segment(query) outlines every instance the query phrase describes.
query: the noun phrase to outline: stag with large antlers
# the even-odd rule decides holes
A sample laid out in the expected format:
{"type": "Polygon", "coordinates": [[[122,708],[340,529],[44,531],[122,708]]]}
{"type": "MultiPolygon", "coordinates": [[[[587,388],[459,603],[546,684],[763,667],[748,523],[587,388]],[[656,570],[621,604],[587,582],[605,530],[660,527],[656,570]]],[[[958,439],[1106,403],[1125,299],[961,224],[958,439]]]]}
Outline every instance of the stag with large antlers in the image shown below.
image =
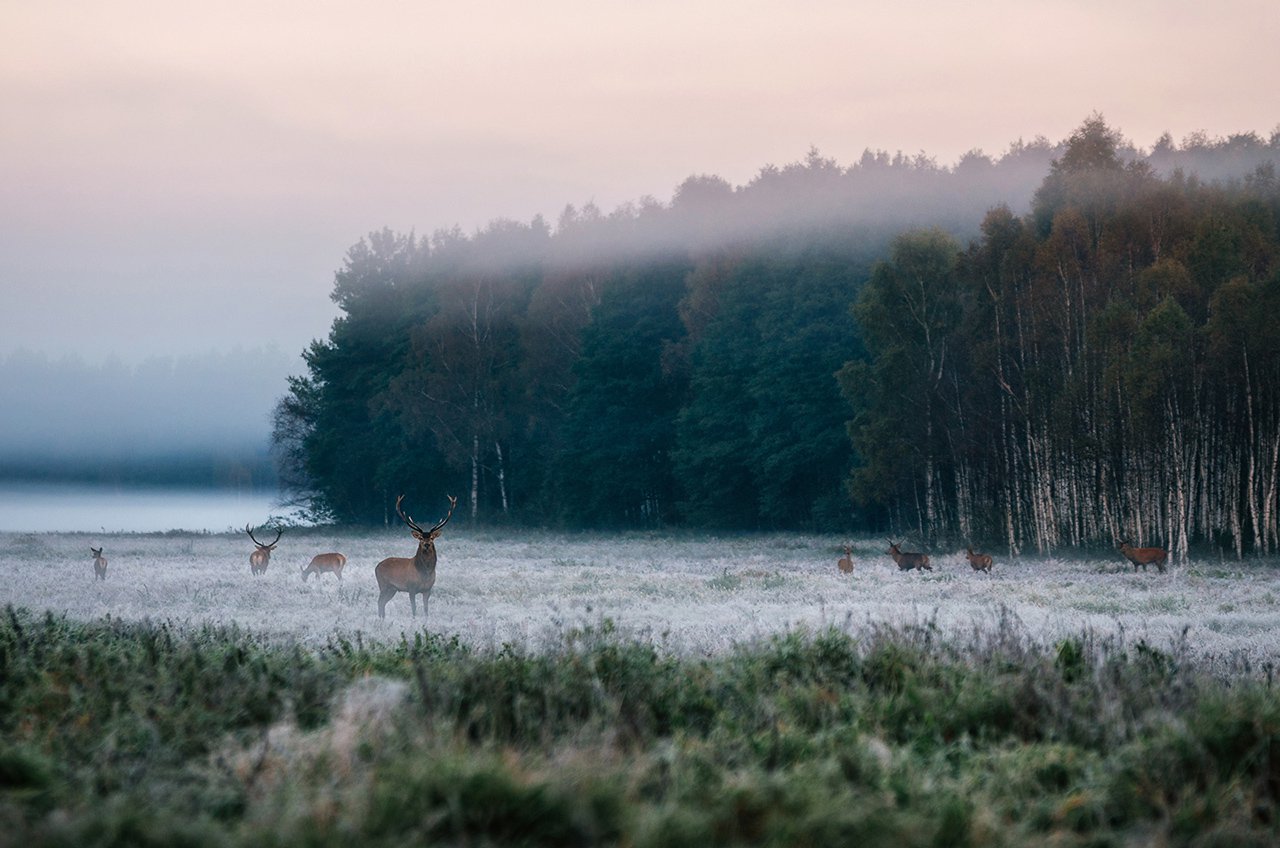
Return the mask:
{"type": "Polygon", "coordinates": [[[1168,554],[1165,548],[1155,547],[1134,548],[1126,542],[1120,542],[1117,549],[1134,565],[1135,573],[1140,567],[1145,571],[1149,564],[1155,564],[1159,572],[1164,573],[1168,554]]]}
{"type": "Polygon", "coordinates": [[[902,552],[897,544],[889,541],[889,553],[901,571],[907,571],[915,569],[932,571],[928,555],[916,552],[902,552]]]}
{"type": "Polygon", "coordinates": [[[278,543],[283,531],[281,528],[276,528],[277,536],[270,544],[263,544],[256,539],[250,526],[246,525],[245,531],[256,545],[256,549],[250,556],[251,573],[256,576],[266,572],[269,562],[271,553],[278,543]]]}
{"type": "Polygon", "coordinates": [[[390,557],[380,561],[374,569],[379,591],[379,617],[385,619],[385,605],[398,592],[403,591],[408,593],[411,605],[411,614],[416,617],[416,595],[422,594],[425,619],[427,612],[428,600],[436,579],[437,554],[434,543],[456,507],[457,497],[448,496],[450,507],[445,517],[429,529],[423,529],[404,512],[401,505],[405,495],[401,494],[396,501],[396,512],[405,524],[410,528],[412,536],[418,541],[418,549],[413,557],[390,557]]]}
{"type": "Polygon", "coordinates": [[[315,555],[307,567],[303,568],[301,575],[303,582],[307,582],[309,577],[313,572],[317,577],[317,582],[324,573],[334,573],[341,583],[342,577],[342,571],[346,563],[346,558],[342,553],[332,552],[315,555]]]}
{"type": "Polygon", "coordinates": [[[107,568],[107,560],[102,554],[104,548],[97,548],[89,547],[94,556],[93,567],[94,565],[95,580],[105,580],[107,568]]]}

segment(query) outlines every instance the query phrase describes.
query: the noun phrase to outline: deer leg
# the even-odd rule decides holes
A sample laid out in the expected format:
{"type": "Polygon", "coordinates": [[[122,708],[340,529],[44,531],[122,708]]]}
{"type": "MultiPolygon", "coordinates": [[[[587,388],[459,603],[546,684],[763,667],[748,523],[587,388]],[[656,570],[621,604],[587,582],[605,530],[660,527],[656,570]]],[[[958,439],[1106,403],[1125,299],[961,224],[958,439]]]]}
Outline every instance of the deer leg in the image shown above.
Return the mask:
{"type": "Polygon", "coordinates": [[[410,590],[409,595],[411,606],[411,616],[416,617],[416,593],[410,590]]]}
{"type": "Polygon", "coordinates": [[[395,589],[391,587],[386,587],[381,590],[379,598],[379,614],[380,618],[385,618],[385,605],[396,593],[395,589]]]}

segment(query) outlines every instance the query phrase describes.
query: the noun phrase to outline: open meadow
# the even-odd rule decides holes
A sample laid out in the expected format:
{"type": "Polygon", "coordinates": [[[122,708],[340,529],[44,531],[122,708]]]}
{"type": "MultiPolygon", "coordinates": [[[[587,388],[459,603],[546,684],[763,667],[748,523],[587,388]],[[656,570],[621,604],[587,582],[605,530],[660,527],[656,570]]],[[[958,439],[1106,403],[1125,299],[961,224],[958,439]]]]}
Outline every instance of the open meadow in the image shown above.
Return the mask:
{"type": "MultiPolygon", "coordinates": [[[[524,531],[488,532],[451,528],[438,542],[439,566],[425,629],[479,647],[557,644],[567,630],[598,625],[606,619],[627,635],[681,653],[714,653],[791,629],[859,631],[869,626],[933,623],[944,633],[963,634],[1011,622],[1045,645],[1086,630],[1164,646],[1179,643],[1201,658],[1267,661],[1280,655],[1280,560],[1201,560],[1138,572],[1116,552],[1010,559],[997,554],[991,575],[973,572],[962,551],[931,552],[932,572],[900,572],[886,554],[884,540],[863,538],[854,543],[852,575],[836,570],[844,539],[801,535],[698,536],[644,534],[576,535],[524,531]]],[[[385,556],[412,556],[415,544],[403,528],[381,532],[331,531],[319,528],[285,532],[264,576],[252,577],[247,557],[254,547],[243,533],[118,535],[0,534],[0,582],[5,602],[39,611],[50,610],[78,619],[164,620],[184,625],[237,624],[251,631],[317,646],[339,631],[386,643],[423,630],[422,610],[412,619],[405,593],[388,602],[386,620],[378,620],[374,565],[385,556]],[[300,572],[314,554],[337,550],[349,557],[341,583],[332,574],[301,581],[300,572]],[[102,546],[109,563],[106,581],[94,581],[90,546],[102,546]]]]}
{"type": "Polygon", "coordinates": [[[873,539],[854,544],[852,575],[836,570],[843,539],[773,535],[728,537],[451,532],[439,541],[439,576],[425,629],[401,593],[379,620],[372,570],[379,558],[413,553],[404,532],[287,531],[264,576],[252,577],[244,535],[0,535],[0,843],[30,846],[395,846],[407,844],[662,847],[724,845],[1017,846],[1228,845],[1239,848],[1280,844],[1280,701],[1273,688],[1280,573],[1272,561],[1196,562],[1138,575],[1116,555],[997,560],[992,575],[973,573],[960,553],[934,553],[932,573],[899,573],[873,539]],[[336,548],[350,557],[343,578],[299,579],[311,555],[336,548]],[[107,580],[95,581],[89,545],[105,549],[107,580]]]}

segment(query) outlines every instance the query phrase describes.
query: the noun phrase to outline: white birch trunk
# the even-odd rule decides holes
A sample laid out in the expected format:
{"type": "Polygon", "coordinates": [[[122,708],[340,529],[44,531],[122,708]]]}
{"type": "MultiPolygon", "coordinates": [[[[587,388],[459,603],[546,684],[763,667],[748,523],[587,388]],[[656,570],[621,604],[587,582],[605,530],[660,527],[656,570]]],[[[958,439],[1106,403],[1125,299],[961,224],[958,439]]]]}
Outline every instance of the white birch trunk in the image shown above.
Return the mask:
{"type": "Polygon", "coordinates": [[[508,515],[509,511],[508,499],[505,481],[505,470],[504,457],[501,445],[499,441],[495,440],[494,445],[497,462],[497,477],[500,495],[501,507],[504,518],[508,515]]]}

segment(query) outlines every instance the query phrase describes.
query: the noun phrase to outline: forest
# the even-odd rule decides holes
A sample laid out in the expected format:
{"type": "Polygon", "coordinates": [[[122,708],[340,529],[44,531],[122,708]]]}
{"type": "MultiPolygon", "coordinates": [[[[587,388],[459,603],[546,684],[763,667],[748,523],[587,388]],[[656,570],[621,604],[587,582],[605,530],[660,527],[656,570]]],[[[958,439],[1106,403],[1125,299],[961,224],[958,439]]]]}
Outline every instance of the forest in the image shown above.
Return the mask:
{"type": "Polygon", "coordinates": [[[354,524],[393,522],[395,497],[407,492],[421,518],[452,493],[472,522],[605,529],[681,526],[694,529],[868,531],[910,535],[923,544],[978,542],[1017,552],[1129,541],[1168,545],[1179,557],[1198,544],[1242,554],[1280,549],[1280,336],[1273,327],[1280,302],[1280,134],[1161,140],[1140,151],[1094,114],[1063,142],[1017,142],[998,160],[974,151],[949,168],[927,157],[869,151],[847,168],[813,150],[800,163],[765,167],[744,187],[710,176],[690,177],[666,204],[647,198],[614,211],[567,207],[555,223],[497,220],[469,236],[455,228],[422,236],[382,230],[354,244],[335,276],[332,298],[342,310],[327,339],[313,342],[274,413],[274,448],[283,481],[316,518],[354,524]]]}

